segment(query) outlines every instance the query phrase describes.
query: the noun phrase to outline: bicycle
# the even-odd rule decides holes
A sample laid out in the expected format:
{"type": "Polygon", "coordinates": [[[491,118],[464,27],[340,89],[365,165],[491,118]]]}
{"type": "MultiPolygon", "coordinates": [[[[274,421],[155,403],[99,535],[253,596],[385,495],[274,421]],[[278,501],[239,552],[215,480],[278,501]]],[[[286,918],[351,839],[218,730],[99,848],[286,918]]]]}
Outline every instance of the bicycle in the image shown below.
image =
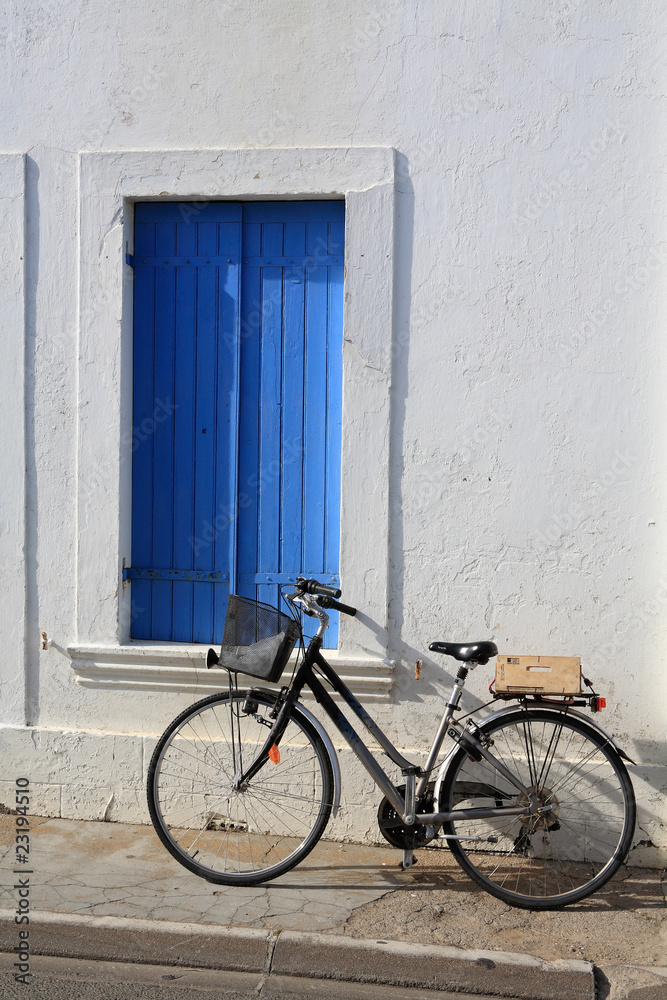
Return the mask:
{"type": "Polygon", "coordinates": [[[285,595],[293,616],[231,594],[220,657],[209,649],[206,666],[227,666],[230,689],[201,700],[177,716],[160,738],[149,765],[147,788],[150,817],[165,848],[187,869],[215,884],[253,885],[274,879],[296,866],[313,850],[339,805],[341,778],[336,751],[324,726],[298,699],[307,686],[384,795],[377,814],[381,834],[404,853],[400,867],[408,870],[415,861],[414,850],[444,841],[463,870],[486,891],[514,906],[548,910],[579,901],[602,887],[626,860],[635,827],[635,798],[624,760],[631,761],[612,736],[576,708],[587,705],[597,711],[600,700],[595,694],[550,701],[527,695],[476,722],[472,717],[479,709],[455,719],[469,671],[498,655],[494,642],[431,643],[429,650],[453,657],[460,666],[424,767],[404,758],[321,654],[322,641],[332,609],[353,616],[357,610],[339,602],[340,590],[298,577],[293,593],[285,595]],[[274,682],[279,680],[298,638],[303,640],[299,610],[320,622],[288,684],[277,691],[259,687],[238,689],[239,672],[274,682]],[[324,686],[325,679],[401,772],[405,782],[395,786],[324,686]],[[446,735],[455,743],[442,762],[437,762],[446,735]]]}

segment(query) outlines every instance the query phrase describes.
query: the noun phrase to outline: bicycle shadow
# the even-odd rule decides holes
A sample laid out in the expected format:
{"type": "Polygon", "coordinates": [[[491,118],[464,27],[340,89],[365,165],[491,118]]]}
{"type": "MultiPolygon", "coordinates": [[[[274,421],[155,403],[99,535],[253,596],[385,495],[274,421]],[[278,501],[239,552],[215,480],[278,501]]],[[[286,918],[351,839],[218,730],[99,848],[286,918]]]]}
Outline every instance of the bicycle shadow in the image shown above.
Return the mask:
{"type": "MultiPolygon", "coordinates": [[[[395,867],[364,863],[337,865],[335,870],[325,864],[308,866],[305,862],[299,867],[305,881],[295,881],[289,874],[273,883],[283,889],[303,889],[305,882],[310,890],[329,891],[333,888],[351,890],[375,890],[383,883],[386,889],[400,891],[429,890],[489,899],[487,892],[461,872],[453,858],[429,862],[426,850],[417,855],[417,864],[406,873],[398,868],[398,853],[395,867]],[[356,872],[361,876],[359,882],[349,876],[356,872]],[[336,873],[345,873],[345,878],[338,878],[336,873]],[[372,872],[376,877],[367,878],[372,872]]],[[[624,867],[604,886],[589,898],[561,909],[571,912],[619,912],[640,909],[664,909],[666,904],[667,882],[661,882],[661,870],[624,867]]]]}
{"type": "MultiPolygon", "coordinates": [[[[667,883],[661,881],[664,871],[656,869],[622,867],[612,879],[591,896],[586,899],[562,908],[570,912],[593,912],[634,910],[639,909],[664,909],[666,904],[667,883]]],[[[483,896],[487,895],[485,890],[467,878],[463,872],[457,872],[454,861],[454,868],[428,867],[427,862],[419,871],[415,869],[410,871],[414,887],[422,889],[442,889],[452,892],[483,896]]]]}

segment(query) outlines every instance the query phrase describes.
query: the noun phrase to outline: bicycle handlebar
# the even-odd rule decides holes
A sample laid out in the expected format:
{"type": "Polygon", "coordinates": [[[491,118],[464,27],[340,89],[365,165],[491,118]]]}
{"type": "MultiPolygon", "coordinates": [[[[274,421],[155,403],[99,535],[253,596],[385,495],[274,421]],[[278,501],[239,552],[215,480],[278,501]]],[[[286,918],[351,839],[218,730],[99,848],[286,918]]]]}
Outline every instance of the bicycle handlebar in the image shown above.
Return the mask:
{"type": "Polygon", "coordinates": [[[357,614],[357,609],[353,607],[340,603],[327,596],[322,596],[317,598],[317,603],[322,607],[326,609],[333,609],[353,617],[357,614]]]}
{"type": "Polygon", "coordinates": [[[296,589],[302,593],[306,593],[320,595],[327,598],[340,598],[342,591],[339,589],[327,586],[314,579],[307,579],[298,577],[296,583],[296,589]]]}

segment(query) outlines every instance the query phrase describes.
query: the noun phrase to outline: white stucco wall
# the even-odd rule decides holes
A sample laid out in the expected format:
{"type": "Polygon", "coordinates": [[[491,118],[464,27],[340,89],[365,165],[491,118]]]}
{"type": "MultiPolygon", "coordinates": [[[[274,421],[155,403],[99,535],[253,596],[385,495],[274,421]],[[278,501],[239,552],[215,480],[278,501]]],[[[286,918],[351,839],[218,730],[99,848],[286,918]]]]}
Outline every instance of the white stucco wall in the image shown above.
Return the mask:
{"type": "MultiPolygon", "coordinates": [[[[254,197],[347,193],[353,295],[346,307],[346,369],[349,387],[344,417],[349,451],[362,436],[376,464],[367,489],[348,483],[342,541],[344,598],[364,608],[373,629],[353,625],[340,655],[343,669],[378,696],[372,710],[401,747],[420,748],[437,719],[450,673],[426,652],[432,639],[494,638],[502,651],[579,655],[609,703],[602,720],[640,765],[632,771],[641,806],[636,860],[654,864],[667,853],[667,678],[663,639],[667,617],[667,519],[665,347],[666,263],[664,184],[664,5],[658,0],[530,0],[461,4],[441,2],[166,0],[154,10],[141,3],[16,2],[4,6],[0,28],[6,45],[0,101],[0,186],[3,210],[3,412],[0,549],[7,613],[0,618],[3,753],[10,783],[19,768],[41,789],[43,810],[63,815],[145,819],[140,777],[152,739],[194,695],[189,659],[123,650],[122,564],[128,479],[119,437],[127,427],[127,288],[114,258],[131,228],[131,197],[212,197],[254,197]],[[380,151],[371,180],[342,168],[350,149],[380,151]],[[134,158],[133,190],[108,171],[113,152],[134,158]],[[338,151],[337,183],[325,190],[327,148],[338,151]],[[187,155],[209,166],[184,180],[187,155]],[[373,268],[361,263],[364,240],[376,248],[373,268]],[[394,280],[385,280],[380,261],[384,242],[394,280]],[[380,200],[370,214],[360,204],[371,189],[380,200]],[[374,517],[371,545],[360,509],[374,517]],[[421,682],[413,680],[417,658],[424,660],[421,682]]],[[[349,782],[359,836],[370,829],[377,796],[349,782]]],[[[480,670],[470,686],[481,697],[492,675],[480,670]]]]}

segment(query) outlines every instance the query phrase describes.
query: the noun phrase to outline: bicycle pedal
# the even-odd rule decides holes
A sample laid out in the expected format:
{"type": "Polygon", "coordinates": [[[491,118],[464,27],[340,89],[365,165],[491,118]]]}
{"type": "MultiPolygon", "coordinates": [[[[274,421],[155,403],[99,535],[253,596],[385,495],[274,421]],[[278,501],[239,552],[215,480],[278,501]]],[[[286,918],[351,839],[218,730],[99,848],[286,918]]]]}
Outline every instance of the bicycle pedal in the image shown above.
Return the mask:
{"type": "Polygon", "coordinates": [[[414,856],[412,863],[405,867],[403,861],[400,861],[397,866],[399,870],[406,871],[418,864],[418,858],[414,856]]]}

